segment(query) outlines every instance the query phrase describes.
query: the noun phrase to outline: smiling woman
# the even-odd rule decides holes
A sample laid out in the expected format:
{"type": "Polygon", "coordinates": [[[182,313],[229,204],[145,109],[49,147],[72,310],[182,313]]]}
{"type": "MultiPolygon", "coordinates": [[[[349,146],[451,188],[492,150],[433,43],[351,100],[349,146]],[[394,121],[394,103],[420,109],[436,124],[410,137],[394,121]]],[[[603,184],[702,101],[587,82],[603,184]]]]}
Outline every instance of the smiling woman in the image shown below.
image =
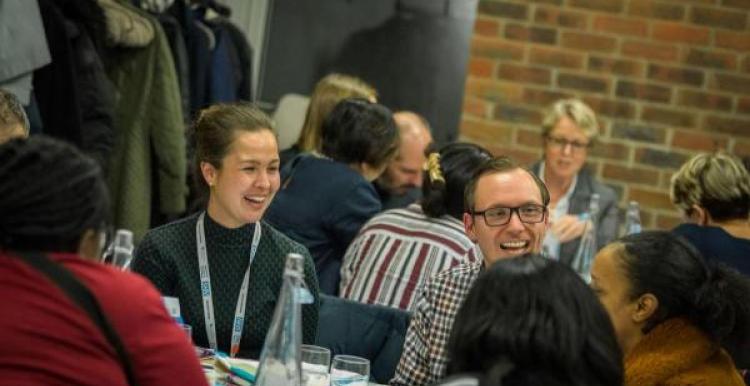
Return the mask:
{"type": "Polygon", "coordinates": [[[279,158],[278,147],[270,119],[255,107],[245,104],[214,105],[202,111],[194,125],[196,182],[201,190],[209,195],[206,211],[176,222],[151,230],[136,250],[132,268],[150,279],[164,295],[179,298],[184,321],[193,327],[195,344],[250,358],[258,358],[269,325],[280,288],[284,264],[283,256],[289,253],[299,253],[305,256],[305,280],[315,298],[315,303],[303,305],[303,339],[305,343],[313,343],[317,326],[318,300],[317,281],[311,257],[305,247],[293,241],[261,220],[279,187],[279,158]]]}

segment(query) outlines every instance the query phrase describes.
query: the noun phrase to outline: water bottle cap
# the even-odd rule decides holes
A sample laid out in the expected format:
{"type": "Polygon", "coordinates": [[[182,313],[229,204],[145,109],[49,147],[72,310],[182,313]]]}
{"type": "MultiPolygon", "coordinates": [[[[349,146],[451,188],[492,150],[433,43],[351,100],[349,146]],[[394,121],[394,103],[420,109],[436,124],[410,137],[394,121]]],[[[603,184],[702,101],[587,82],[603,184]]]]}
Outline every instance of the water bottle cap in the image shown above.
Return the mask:
{"type": "Polygon", "coordinates": [[[114,245],[117,247],[121,247],[129,249],[133,249],[133,235],[132,231],[125,229],[118,229],[115,236],[114,245]]]}

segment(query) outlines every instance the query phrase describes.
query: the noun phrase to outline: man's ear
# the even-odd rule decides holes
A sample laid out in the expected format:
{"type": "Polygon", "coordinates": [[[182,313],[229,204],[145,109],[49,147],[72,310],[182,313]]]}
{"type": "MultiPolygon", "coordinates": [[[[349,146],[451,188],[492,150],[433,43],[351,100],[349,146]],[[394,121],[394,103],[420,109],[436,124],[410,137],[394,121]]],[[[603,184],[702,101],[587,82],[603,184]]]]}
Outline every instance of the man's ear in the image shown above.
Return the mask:
{"type": "Polygon", "coordinates": [[[637,323],[644,323],[655,313],[658,308],[659,304],[658,299],[652,293],[647,293],[640,296],[637,300],[635,306],[631,316],[633,321],[637,323]]]}
{"type": "Polygon", "coordinates": [[[202,176],[206,182],[209,187],[213,186],[215,182],[217,172],[215,167],[211,163],[203,161],[200,165],[202,176]]]}
{"type": "Polygon", "coordinates": [[[688,217],[690,222],[698,225],[705,226],[709,225],[711,220],[710,215],[706,209],[698,205],[693,205],[690,209],[689,213],[690,213],[688,217]]]}
{"type": "Polygon", "coordinates": [[[474,223],[474,216],[473,216],[469,213],[464,212],[463,217],[463,221],[465,229],[466,234],[472,242],[476,242],[478,238],[477,237],[474,228],[475,224],[474,223]]]}

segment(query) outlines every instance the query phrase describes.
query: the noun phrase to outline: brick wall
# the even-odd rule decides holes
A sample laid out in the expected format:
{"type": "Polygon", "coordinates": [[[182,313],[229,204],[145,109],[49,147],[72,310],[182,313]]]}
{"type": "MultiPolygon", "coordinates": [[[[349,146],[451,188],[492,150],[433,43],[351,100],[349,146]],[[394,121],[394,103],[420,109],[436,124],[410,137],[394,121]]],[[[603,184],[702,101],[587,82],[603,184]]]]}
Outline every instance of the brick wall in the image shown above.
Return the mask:
{"type": "Polygon", "coordinates": [[[497,154],[507,154],[522,162],[531,163],[541,157],[540,125],[543,108],[560,97],[578,96],[592,106],[599,116],[602,127],[600,140],[589,156],[589,164],[602,181],[612,186],[620,193],[622,207],[629,199],[641,202],[644,227],[672,227],[680,219],[668,196],[669,179],[676,169],[695,152],[722,149],[740,155],[750,155],[750,0],[562,0],[510,1],[480,0],[473,36],[460,132],[461,139],[482,144],[497,154]]]}

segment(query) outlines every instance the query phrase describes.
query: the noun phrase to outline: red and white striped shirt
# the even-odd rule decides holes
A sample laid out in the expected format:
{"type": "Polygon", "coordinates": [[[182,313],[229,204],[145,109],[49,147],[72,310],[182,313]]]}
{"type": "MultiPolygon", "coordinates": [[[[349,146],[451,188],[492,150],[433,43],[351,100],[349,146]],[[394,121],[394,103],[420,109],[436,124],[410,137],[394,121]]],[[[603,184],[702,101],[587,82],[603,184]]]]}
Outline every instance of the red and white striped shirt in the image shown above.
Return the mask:
{"type": "Polygon", "coordinates": [[[463,224],[458,220],[448,215],[437,218],[427,217],[418,204],[413,204],[406,208],[389,210],[378,215],[365,224],[348,248],[343,260],[341,272],[340,297],[370,304],[377,304],[407,310],[413,310],[415,299],[428,279],[440,272],[464,263],[473,263],[481,258],[481,253],[476,245],[466,236],[463,224]]]}

